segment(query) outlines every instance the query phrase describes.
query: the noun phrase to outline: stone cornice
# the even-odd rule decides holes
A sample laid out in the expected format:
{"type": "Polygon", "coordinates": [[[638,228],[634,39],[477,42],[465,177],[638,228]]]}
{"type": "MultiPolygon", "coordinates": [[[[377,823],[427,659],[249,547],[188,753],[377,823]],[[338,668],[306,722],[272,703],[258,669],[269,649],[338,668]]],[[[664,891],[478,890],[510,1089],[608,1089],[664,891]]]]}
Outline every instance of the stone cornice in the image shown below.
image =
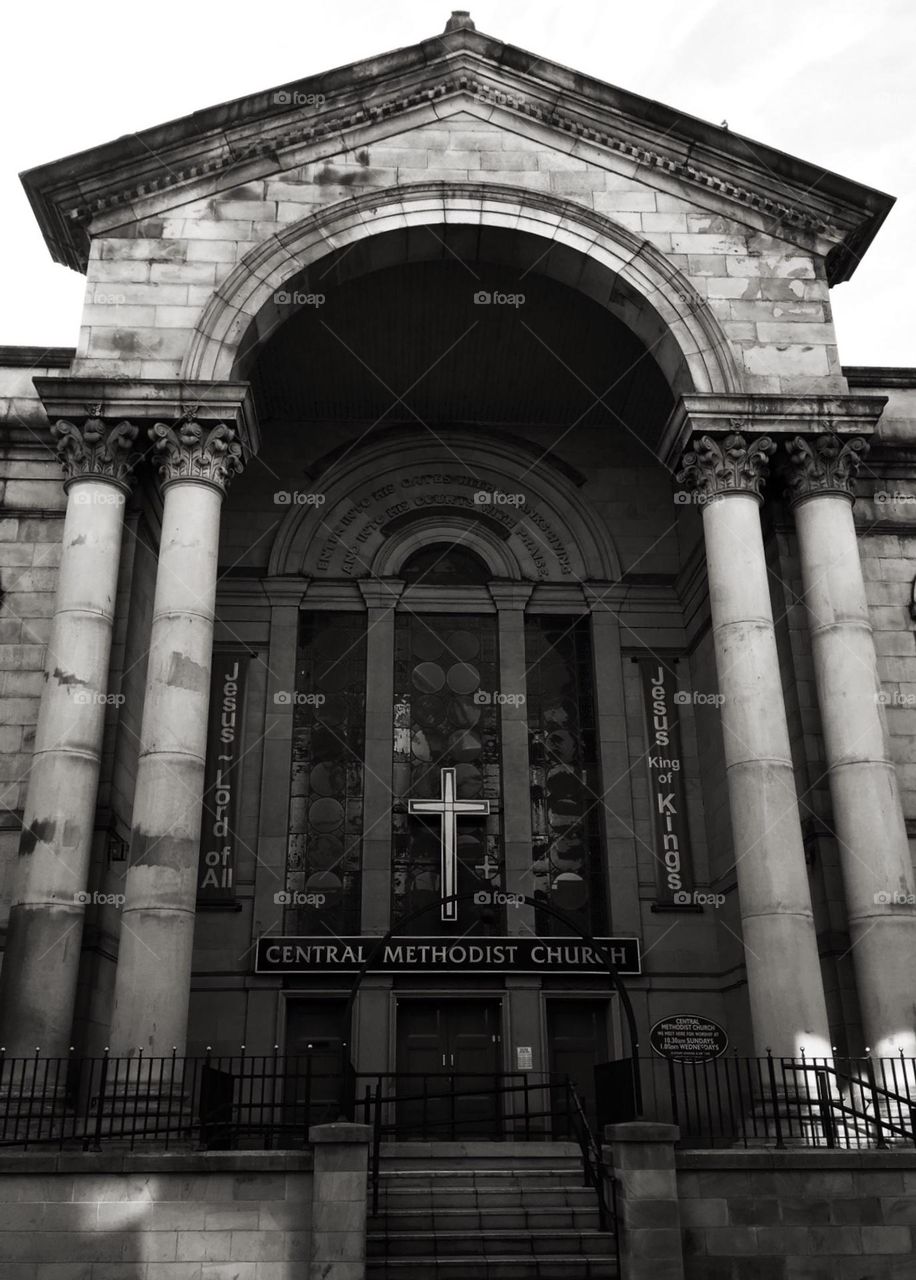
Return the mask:
{"type": "Polygon", "coordinates": [[[284,154],[333,139],[337,151],[349,147],[347,133],[402,116],[405,129],[418,112],[436,112],[449,98],[470,97],[482,115],[497,110],[551,129],[560,137],[605,149],[648,171],[661,170],[766,217],[775,227],[822,235],[834,245],[827,262],[832,284],[847,279],[894,202],[892,198],[789,156],[475,32],[463,29],[407,48],[211,109],[26,172],[22,179],[54,259],[84,271],[88,255],[90,221],[97,215],[123,208],[126,221],[135,221],[148,197],[172,193],[171,205],[197,197],[193,187],[204,179],[210,193],[285,168],[284,154]]]}
{"type": "Polygon", "coordinates": [[[256,453],[260,444],[257,419],[248,382],[190,382],[175,380],[114,380],[88,378],[36,377],[33,381],[49,419],[83,420],[97,416],[107,420],[122,419],[148,425],[163,422],[176,426],[192,418],[206,427],[224,423],[235,431],[244,459],[256,453]]]}
{"type": "Polygon", "coordinates": [[[737,432],[747,436],[762,435],[775,437],[825,434],[870,436],[875,430],[888,398],[880,396],[826,395],[812,396],[706,394],[683,396],[674,408],[663,432],[658,452],[661,461],[672,469],[677,467],[693,439],[704,435],[722,436],[737,432]]]}

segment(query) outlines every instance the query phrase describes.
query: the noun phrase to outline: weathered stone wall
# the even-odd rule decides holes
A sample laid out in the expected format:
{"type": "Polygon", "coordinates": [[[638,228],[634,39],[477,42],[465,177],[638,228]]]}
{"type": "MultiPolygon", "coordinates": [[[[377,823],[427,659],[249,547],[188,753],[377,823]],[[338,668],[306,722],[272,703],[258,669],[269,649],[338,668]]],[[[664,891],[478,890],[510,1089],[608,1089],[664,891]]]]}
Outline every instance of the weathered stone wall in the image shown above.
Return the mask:
{"type": "Polygon", "coordinates": [[[679,1151],[675,1154],[686,1280],[848,1280],[902,1280],[913,1275],[916,1234],[916,1153],[911,1150],[847,1152],[771,1151],[679,1151]]]}
{"type": "Polygon", "coordinates": [[[430,181],[496,183],[561,197],[603,215],[657,247],[686,276],[696,297],[707,302],[730,342],[745,387],[765,392],[846,388],[839,365],[823,262],[810,245],[775,237],[771,222],[748,212],[746,221],[737,221],[733,206],[656,168],[649,175],[636,162],[504,114],[480,102],[471,111],[442,106],[442,117],[410,128],[391,123],[356,129],[348,137],[348,149],[306,162],[282,173],[196,199],[155,217],[99,232],[93,242],[75,373],[174,378],[209,297],[250,249],[318,210],[359,193],[430,181]]]}
{"type": "Polygon", "coordinates": [[[205,1276],[250,1280],[295,1280],[308,1274],[313,1190],[312,1153],[137,1154],[89,1153],[6,1155],[0,1161],[0,1280],[49,1280],[53,1276],[75,1280],[188,1280],[205,1276]]]}
{"type": "Polygon", "coordinates": [[[44,441],[50,441],[46,417],[32,385],[33,375],[53,376],[57,370],[37,364],[32,367],[0,367],[0,623],[0,926],[5,926],[19,836],[19,822],[24,801],[42,687],[45,649],[49,636],[60,555],[65,502],[60,467],[44,441]]]}

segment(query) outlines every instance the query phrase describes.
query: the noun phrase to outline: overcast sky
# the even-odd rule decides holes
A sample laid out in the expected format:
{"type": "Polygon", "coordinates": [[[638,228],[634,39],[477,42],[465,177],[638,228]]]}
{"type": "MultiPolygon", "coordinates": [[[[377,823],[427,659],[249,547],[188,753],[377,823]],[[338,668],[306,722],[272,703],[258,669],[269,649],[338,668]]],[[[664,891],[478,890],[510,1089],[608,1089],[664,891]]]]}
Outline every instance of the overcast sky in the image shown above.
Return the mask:
{"type": "MultiPolygon", "coordinates": [[[[470,12],[479,30],[717,124],[727,119],[730,129],[897,196],[897,204],[851,282],[833,291],[841,359],[845,364],[916,365],[916,328],[911,315],[916,276],[916,146],[916,7],[911,0],[658,0],[633,4],[596,0],[474,0],[470,12]]],[[[332,4],[185,0],[126,6],[122,0],[83,0],[81,4],[12,0],[3,22],[4,67],[0,83],[0,176],[3,216],[0,343],[76,345],[84,278],[51,262],[17,177],[17,172],[211,105],[441,33],[452,7],[423,0],[337,0],[332,4]]]]}

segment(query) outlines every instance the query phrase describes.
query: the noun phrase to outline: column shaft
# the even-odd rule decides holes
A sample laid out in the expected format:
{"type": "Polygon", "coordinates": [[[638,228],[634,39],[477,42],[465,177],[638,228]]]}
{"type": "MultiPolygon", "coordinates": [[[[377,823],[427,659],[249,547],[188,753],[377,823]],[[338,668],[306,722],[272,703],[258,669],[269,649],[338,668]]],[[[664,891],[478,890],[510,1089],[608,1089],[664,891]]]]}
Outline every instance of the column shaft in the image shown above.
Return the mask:
{"type": "Polygon", "coordinates": [[[178,478],[166,485],[134,806],[129,869],[127,873],[111,1031],[111,1048],[116,1055],[168,1055],[174,1045],[184,1051],[190,983],[204,766],[206,748],[220,512],[222,492],[216,485],[178,478]]]}
{"type": "Polygon", "coordinates": [[[703,513],[712,619],[719,684],[723,696],[722,721],[729,797],[749,992],[756,1051],[795,1057],[804,1048],[808,1056],[830,1056],[830,1042],[779,667],[757,497],[751,492],[734,489],[706,504],[703,513]]]}
{"type": "Polygon", "coordinates": [[[81,476],[70,481],[54,616],[45,664],[45,683],[41,700],[0,991],[0,1038],[10,1056],[32,1055],[38,1046],[45,1056],[65,1056],[70,1045],[103,737],[114,607],[123,527],[124,485],[96,476],[81,476]]]}
{"type": "Polygon", "coordinates": [[[878,1056],[916,1055],[916,889],[895,768],[891,759],[876,660],[850,498],[839,492],[824,492],[800,499],[795,508],[805,598],[809,617],[816,684],[846,896],[852,951],[866,1042],[878,1056]]]}
{"type": "MultiPolygon", "coordinates": [[[[527,705],[527,674],[524,607],[532,589],[528,583],[492,583],[490,589],[498,610],[499,677],[502,790],[502,820],[504,843],[504,892],[533,896],[531,804],[529,769],[529,733],[527,705]]],[[[507,932],[511,935],[523,934],[530,937],[535,931],[535,915],[532,907],[506,907],[507,932]]]]}

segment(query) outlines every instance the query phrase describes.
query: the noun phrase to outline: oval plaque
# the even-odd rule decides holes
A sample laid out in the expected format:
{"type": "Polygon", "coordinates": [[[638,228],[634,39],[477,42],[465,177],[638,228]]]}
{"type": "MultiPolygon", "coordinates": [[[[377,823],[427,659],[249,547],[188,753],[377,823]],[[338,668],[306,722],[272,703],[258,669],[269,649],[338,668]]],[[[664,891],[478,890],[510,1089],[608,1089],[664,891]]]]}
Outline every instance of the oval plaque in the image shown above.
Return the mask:
{"type": "Polygon", "coordinates": [[[728,1046],[728,1036],[723,1028],[708,1018],[691,1015],[671,1015],[655,1023],[650,1030],[650,1046],[657,1055],[674,1061],[689,1062],[703,1062],[712,1060],[724,1054],[728,1046]]]}

